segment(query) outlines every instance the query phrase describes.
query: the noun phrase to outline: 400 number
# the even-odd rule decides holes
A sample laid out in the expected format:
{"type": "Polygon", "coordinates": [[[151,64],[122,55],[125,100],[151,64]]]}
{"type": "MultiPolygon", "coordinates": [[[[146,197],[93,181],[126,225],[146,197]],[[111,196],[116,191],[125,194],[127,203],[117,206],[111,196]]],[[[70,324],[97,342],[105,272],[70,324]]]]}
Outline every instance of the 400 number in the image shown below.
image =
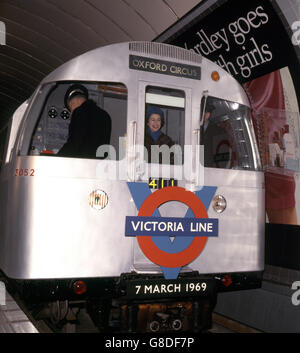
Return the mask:
{"type": "Polygon", "coordinates": [[[149,180],[148,184],[150,189],[161,189],[165,187],[173,186],[177,186],[178,183],[177,180],[173,179],[168,179],[158,178],[160,179],[149,178],[149,180]]]}

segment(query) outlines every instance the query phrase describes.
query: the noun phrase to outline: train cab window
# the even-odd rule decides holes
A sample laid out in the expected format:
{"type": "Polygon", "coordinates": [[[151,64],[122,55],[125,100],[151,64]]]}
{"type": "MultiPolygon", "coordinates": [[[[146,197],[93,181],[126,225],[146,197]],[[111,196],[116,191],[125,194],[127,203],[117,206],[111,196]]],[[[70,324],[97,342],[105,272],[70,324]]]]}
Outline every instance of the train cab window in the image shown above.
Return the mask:
{"type": "Polygon", "coordinates": [[[252,123],[251,122],[249,108],[240,104],[223,100],[213,97],[203,97],[201,101],[201,145],[204,145],[204,166],[213,168],[234,169],[256,170],[260,168],[258,155],[252,123]]]}
{"type": "Polygon", "coordinates": [[[3,162],[4,164],[5,154],[5,148],[7,137],[8,127],[6,126],[0,130],[0,169],[1,169],[3,162]]]}
{"type": "MultiPolygon", "coordinates": [[[[96,158],[117,160],[125,157],[119,153],[119,137],[126,137],[127,115],[127,89],[125,85],[117,83],[109,83],[105,82],[97,83],[83,82],[77,83],[86,88],[88,104],[97,106],[106,112],[104,115],[99,114],[99,120],[93,119],[87,112],[84,116],[94,128],[88,130],[80,127],[80,118],[77,120],[79,133],[73,135],[81,141],[77,145],[76,152],[70,152],[71,149],[65,148],[67,142],[69,142],[70,131],[74,131],[75,120],[70,130],[70,125],[74,114],[75,117],[76,108],[72,114],[66,106],[64,97],[67,91],[76,82],[70,82],[66,83],[59,83],[49,93],[31,139],[29,155],[50,155],[60,157],[88,158],[91,159],[96,158]],[[101,129],[106,127],[101,125],[104,118],[105,125],[109,116],[111,123],[111,131],[109,136],[99,137],[102,133],[101,129]],[[101,141],[105,141],[103,144],[111,146],[101,149],[101,141]],[[84,136],[92,130],[93,136],[89,137],[84,136]],[[99,135],[94,131],[99,129],[99,135]],[[62,151],[67,151],[67,153],[62,153],[62,151]]],[[[100,111],[94,109],[96,115],[100,111]]]]}
{"type": "Polygon", "coordinates": [[[145,95],[145,137],[144,141],[145,147],[145,160],[149,163],[171,164],[178,165],[183,164],[184,150],[185,113],[185,93],[182,91],[173,89],[149,86],[147,85],[145,95]]]}

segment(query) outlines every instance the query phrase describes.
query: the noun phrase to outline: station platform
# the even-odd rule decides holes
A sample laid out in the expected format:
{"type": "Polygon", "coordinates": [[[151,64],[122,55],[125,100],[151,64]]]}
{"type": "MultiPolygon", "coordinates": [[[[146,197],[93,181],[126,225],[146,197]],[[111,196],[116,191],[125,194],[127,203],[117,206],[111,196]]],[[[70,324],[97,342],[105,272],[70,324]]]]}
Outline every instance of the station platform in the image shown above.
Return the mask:
{"type": "Polygon", "coordinates": [[[34,326],[12,297],[10,295],[7,291],[3,282],[0,282],[0,333],[38,333],[37,329],[34,326]]]}
{"type": "Polygon", "coordinates": [[[292,288],[292,283],[300,280],[300,272],[298,271],[284,269],[271,266],[267,266],[263,279],[262,286],[260,289],[255,289],[242,291],[222,293],[218,294],[218,301],[215,309],[215,313],[219,314],[241,323],[257,329],[263,332],[270,333],[300,333],[300,305],[293,304],[292,297],[295,292],[292,288]]]}

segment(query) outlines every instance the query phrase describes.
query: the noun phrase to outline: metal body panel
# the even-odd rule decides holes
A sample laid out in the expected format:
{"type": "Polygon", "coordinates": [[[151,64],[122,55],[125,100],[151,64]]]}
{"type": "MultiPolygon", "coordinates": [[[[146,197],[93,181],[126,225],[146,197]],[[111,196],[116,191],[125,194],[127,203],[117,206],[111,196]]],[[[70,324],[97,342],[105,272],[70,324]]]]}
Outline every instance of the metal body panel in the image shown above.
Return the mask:
{"type": "Polygon", "coordinates": [[[50,278],[104,276],[115,276],[123,272],[130,271],[130,265],[132,261],[132,241],[124,237],[125,221],[125,215],[134,213],[134,208],[126,182],[109,181],[101,179],[100,174],[96,180],[96,173],[98,161],[88,161],[89,169],[85,160],[76,160],[76,167],[73,160],[65,158],[59,159],[55,158],[39,157],[18,157],[16,167],[34,169],[34,176],[19,176],[11,179],[12,183],[10,190],[14,191],[8,201],[8,209],[13,213],[13,217],[23,221],[11,223],[1,257],[1,266],[8,276],[16,278],[50,278]],[[96,189],[104,190],[108,196],[108,205],[100,211],[93,209],[89,204],[89,194],[96,189]],[[11,256],[12,248],[17,256],[11,256]],[[78,176],[80,170],[85,172],[78,176]]]}
{"type": "Polygon", "coordinates": [[[220,230],[218,238],[209,238],[204,250],[196,260],[188,266],[195,268],[201,273],[245,272],[250,271],[263,271],[264,267],[264,239],[265,209],[263,190],[264,177],[262,173],[253,180],[253,184],[257,183],[257,186],[250,187],[245,185],[245,180],[241,181],[241,187],[237,181],[240,177],[239,172],[234,175],[229,175],[217,184],[212,175],[210,181],[205,185],[219,185],[216,193],[225,197],[227,201],[227,206],[224,212],[217,215],[210,205],[207,216],[219,219],[219,228],[220,230]]]}
{"type": "MultiPolygon", "coordinates": [[[[20,176],[13,178],[9,188],[10,194],[7,205],[13,219],[22,221],[7,222],[5,243],[1,245],[1,268],[12,278],[56,278],[117,276],[121,273],[132,271],[134,260],[133,248],[137,246],[135,238],[125,238],[125,216],[135,216],[137,212],[125,181],[113,181],[105,180],[105,174],[101,177],[99,170],[113,167],[114,161],[89,161],[76,159],[45,157],[18,157],[16,167],[34,169],[34,176],[20,176]],[[96,210],[90,207],[88,197],[91,192],[99,188],[106,192],[109,200],[107,206],[101,210],[96,210]]],[[[219,218],[220,226],[220,234],[218,238],[209,240],[199,258],[189,265],[190,269],[205,273],[252,271],[263,270],[263,246],[264,203],[262,195],[263,179],[262,173],[231,170],[217,171],[207,168],[205,174],[205,185],[218,185],[217,193],[223,195],[227,201],[227,209],[219,216],[210,208],[208,212],[209,217],[219,218]]],[[[174,206],[169,205],[162,216],[174,215],[174,206]]],[[[142,255],[142,263],[151,265],[150,261],[142,255]]],[[[178,216],[186,210],[179,211],[180,207],[176,207],[178,216]]],[[[159,268],[155,266],[155,271],[160,272],[159,268]]]]}
{"type": "MultiPolygon", "coordinates": [[[[49,87],[43,92],[44,85],[62,81],[102,81],[123,83],[128,88],[127,115],[127,143],[130,148],[133,137],[132,123],[136,121],[136,142],[142,145],[144,141],[144,90],[147,84],[184,90],[186,97],[186,109],[185,144],[195,145],[193,130],[199,129],[200,115],[200,102],[204,91],[213,96],[249,106],[248,100],[241,86],[230,76],[215,64],[203,58],[200,66],[202,74],[201,81],[129,69],[128,57],[130,53],[128,43],[124,43],[94,50],[70,61],[45,78],[33,97],[21,122],[10,162],[2,167],[0,179],[1,206],[0,229],[0,267],[9,277],[24,279],[98,277],[118,276],[122,273],[131,271],[146,272],[138,264],[147,265],[150,272],[160,272],[159,268],[141,254],[135,238],[125,237],[125,217],[138,215],[126,181],[148,182],[147,167],[141,157],[137,158],[133,174],[129,162],[129,156],[120,161],[98,160],[40,156],[28,156],[28,143],[49,87]],[[105,191],[108,196],[108,205],[101,210],[94,210],[89,204],[89,194],[98,189],[105,191]],[[122,180],[108,178],[108,172],[122,168],[122,180]],[[34,176],[15,176],[16,169],[34,170],[34,176]],[[219,71],[221,79],[218,83],[211,80],[210,75],[213,70],[219,71]]],[[[262,271],[264,264],[264,178],[262,172],[205,168],[203,184],[218,187],[217,192],[227,199],[227,209],[221,214],[217,214],[209,207],[208,217],[219,218],[220,232],[218,238],[209,239],[202,253],[188,268],[203,273],[262,271]]],[[[185,208],[171,202],[165,206],[162,216],[184,216],[185,208]]],[[[186,174],[186,178],[179,181],[179,185],[193,191],[198,186],[192,172],[186,174]]],[[[167,177],[163,166],[157,170],[157,176],[167,177]]],[[[180,172],[183,166],[173,166],[170,173],[180,172]]],[[[185,161],[188,171],[192,163],[192,155],[185,161]]],[[[169,61],[187,63],[183,60],[165,57],[169,61]]],[[[141,56],[162,57],[143,53],[135,53],[141,56]]]]}

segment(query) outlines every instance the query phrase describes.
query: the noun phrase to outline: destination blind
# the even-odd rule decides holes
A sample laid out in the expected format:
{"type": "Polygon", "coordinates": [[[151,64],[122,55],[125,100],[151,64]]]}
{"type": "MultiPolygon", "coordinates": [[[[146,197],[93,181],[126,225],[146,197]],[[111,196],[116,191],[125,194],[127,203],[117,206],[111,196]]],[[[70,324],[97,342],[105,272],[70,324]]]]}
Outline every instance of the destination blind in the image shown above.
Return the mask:
{"type": "Polygon", "coordinates": [[[167,61],[151,58],[131,55],[129,57],[129,68],[131,69],[150,72],[180,77],[199,80],[201,79],[201,68],[198,66],[184,64],[167,61]]]}

